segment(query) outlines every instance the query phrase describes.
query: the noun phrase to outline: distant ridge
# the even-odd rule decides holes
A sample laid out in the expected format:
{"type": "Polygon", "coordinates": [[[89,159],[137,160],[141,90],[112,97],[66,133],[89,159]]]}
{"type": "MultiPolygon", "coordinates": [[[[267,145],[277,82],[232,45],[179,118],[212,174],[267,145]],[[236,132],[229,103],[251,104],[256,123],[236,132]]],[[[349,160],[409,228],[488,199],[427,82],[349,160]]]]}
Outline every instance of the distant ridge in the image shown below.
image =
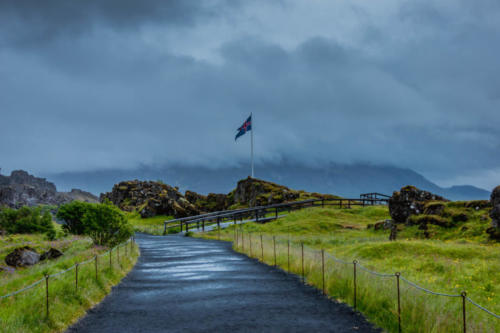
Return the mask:
{"type": "MultiPolygon", "coordinates": [[[[302,189],[307,191],[333,194],[345,197],[358,197],[360,193],[373,192],[384,193],[390,195],[395,191],[406,185],[413,185],[421,189],[433,192],[452,200],[463,200],[488,199],[490,195],[489,191],[468,185],[453,186],[448,188],[442,188],[413,170],[389,166],[377,166],[365,164],[344,165],[340,164],[332,164],[322,167],[310,167],[287,162],[280,164],[265,164],[256,166],[256,177],[288,186],[295,189],[302,189]]],[[[211,193],[227,193],[233,189],[237,181],[249,175],[248,167],[231,167],[219,169],[212,169],[205,167],[174,166],[160,168],[144,167],[134,170],[102,170],[87,172],[80,172],[52,174],[44,175],[53,181],[62,189],[83,188],[95,194],[110,191],[114,184],[127,179],[160,180],[173,186],[177,186],[183,191],[188,189],[204,194],[211,193]]]]}

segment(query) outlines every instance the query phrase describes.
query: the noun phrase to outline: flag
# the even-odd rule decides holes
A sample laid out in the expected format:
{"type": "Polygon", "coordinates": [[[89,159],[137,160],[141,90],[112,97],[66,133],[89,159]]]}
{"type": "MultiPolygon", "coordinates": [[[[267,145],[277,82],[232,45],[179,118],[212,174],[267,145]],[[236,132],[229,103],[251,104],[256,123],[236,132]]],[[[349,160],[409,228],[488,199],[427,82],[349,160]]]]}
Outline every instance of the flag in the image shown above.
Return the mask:
{"type": "Polygon", "coordinates": [[[237,129],[238,133],[236,134],[235,141],[241,136],[252,129],[252,117],[251,114],[245,122],[244,122],[242,126],[237,129]]]}

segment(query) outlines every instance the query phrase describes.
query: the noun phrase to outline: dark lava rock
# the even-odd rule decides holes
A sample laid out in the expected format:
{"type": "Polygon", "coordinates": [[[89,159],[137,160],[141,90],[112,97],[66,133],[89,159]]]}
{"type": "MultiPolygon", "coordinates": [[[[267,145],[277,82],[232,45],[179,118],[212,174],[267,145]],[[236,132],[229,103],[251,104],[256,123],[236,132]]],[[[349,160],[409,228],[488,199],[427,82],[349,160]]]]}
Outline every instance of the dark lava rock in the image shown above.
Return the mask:
{"type": "Polygon", "coordinates": [[[413,186],[405,186],[399,192],[395,191],[389,201],[389,208],[392,219],[397,223],[405,223],[410,216],[424,213],[425,204],[431,201],[449,201],[446,199],[427,191],[420,190],[413,186]]]}
{"type": "Polygon", "coordinates": [[[213,212],[225,210],[232,204],[228,201],[228,197],[224,194],[220,194],[210,193],[206,196],[197,193],[192,191],[186,191],[185,197],[190,203],[194,205],[202,212],[213,212]]]}
{"type": "Polygon", "coordinates": [[[5,259],[6,264],[13,267],[22,267],[31,266],[37,264],[40,260],[40,256],[35,250],[31,248],[26,246],[27,247],[17,248],[6,256],[5,259]]]}
{"type": "Polygon", "coordinates": [[[44,253],[40,256],[40,261],[42,261],[48,259],[55,259],[60,257],[64,254],[62,252],[54,248],[50,248],[49,250],[44,253]]]}
{"type": "Polygon", "coordinates": [[[101,195],[100,201],[109,200],[123,210],[128,211],[138,210],[140,214],[143,218],[159,215],[171,215],[177,218],[200,214],[200,210],[186,199],[176,188],[159,182],[133,180],[135,181],[125,181],[114,185],[112,191],[101,195]]]}

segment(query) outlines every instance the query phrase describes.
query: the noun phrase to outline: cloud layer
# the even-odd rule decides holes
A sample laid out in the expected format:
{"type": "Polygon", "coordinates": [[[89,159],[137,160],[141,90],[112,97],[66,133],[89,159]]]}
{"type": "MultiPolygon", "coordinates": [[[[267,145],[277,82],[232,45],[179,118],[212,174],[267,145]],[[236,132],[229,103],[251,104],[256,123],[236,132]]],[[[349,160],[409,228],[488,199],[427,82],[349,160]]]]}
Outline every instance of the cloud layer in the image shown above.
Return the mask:
{"type": "Polygon", "coordinates": [[[250,112],[254,112],[257,159],[264,161],[275,161],[284,158],[310,164],[367,162],[412,168],[445,185],[463,181],[490,188],[499,182],[500,166],[500,66],[500,7],[496,1],[383,1],[376,4],[364,1],[265,2],[205,1],[36,1],[0,1],[0,106],[2,121],[0,136],[1,168],[6,169],[23,168],[38,172],[77,171],[110,168],[133,168],[139,165],[184,164],[216,167],[248,162],[248,136],[233,142],[235,130],[250,112]]]}

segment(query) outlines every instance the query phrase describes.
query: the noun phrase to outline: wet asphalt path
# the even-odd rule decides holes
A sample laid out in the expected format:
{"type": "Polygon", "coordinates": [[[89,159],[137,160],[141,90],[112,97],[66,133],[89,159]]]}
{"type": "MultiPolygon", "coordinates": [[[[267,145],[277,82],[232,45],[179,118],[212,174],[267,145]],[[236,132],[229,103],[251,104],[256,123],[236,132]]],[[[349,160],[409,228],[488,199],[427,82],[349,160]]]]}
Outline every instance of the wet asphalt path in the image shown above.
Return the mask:
{"type": "Polygon", "coordinates": [[[229,243],[178,236],[153,236],[140,234],[136,237],[141,249],[141,255],[135,267],[123,281],[97,306],[76,324],[67,332],[380,332],[346,306],[326,299],[315,289],[302,285],[298,278],[257,262],[233,251],[229,243]]]}

